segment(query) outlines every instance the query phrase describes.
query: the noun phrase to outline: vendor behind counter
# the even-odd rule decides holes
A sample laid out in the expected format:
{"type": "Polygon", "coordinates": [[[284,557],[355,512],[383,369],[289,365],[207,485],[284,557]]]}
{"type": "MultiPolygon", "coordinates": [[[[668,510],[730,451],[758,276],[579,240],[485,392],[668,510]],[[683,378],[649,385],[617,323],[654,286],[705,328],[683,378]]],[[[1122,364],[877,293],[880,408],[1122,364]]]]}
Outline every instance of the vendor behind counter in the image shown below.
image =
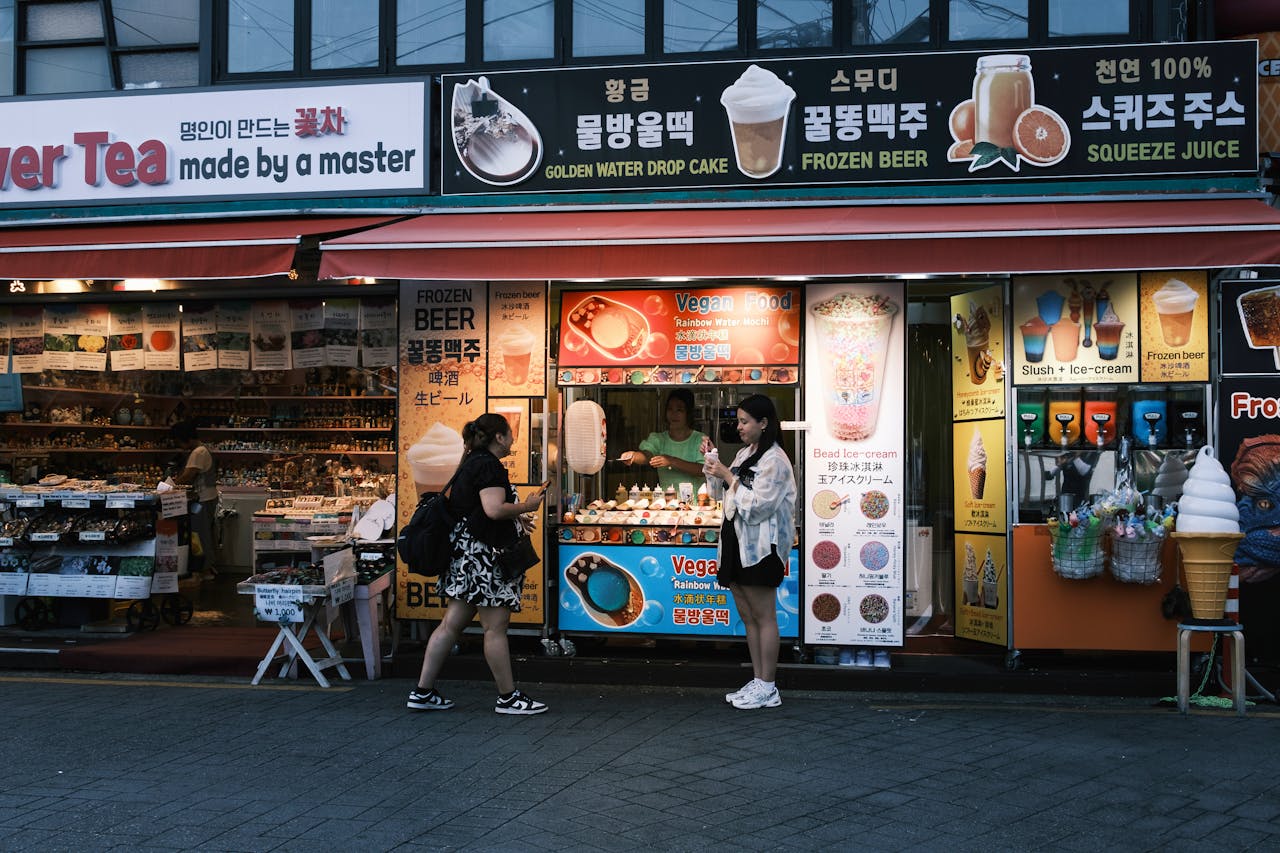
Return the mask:
{"type": "Polygon", "coordinates": [[[704,458],[701,448],[705,435],[694,428],[691,422],[694,400],[692,393],[685,388],[674,388],[667,395],[665,408],[666,430],[649,434],[639,445],[639,449],[623,452],[619,458],[628,466],[646,466],[654,470],[663,489],[676,488],[684,481],[698,486],[705,478],[702,470],[704,458]]]}

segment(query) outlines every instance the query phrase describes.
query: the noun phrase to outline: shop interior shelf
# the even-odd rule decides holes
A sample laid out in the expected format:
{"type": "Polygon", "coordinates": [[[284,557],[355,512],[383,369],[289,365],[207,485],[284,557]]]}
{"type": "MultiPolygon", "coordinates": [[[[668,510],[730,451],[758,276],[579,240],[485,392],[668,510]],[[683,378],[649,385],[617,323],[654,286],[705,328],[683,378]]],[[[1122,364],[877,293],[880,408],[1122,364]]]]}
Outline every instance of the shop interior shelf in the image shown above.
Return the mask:
{"type": "Polygon", "coordinates": [[[51,422],[16,421],[6,423],[4,426],[28,428],[61,428],[119,430],[150,430],[169,431],[169,426],[145,425],[101,424],[69,422],[51,422]]]}
{"type": "Polygon", "coordinates": [[[213,426],[200,426],[199,431],[204,432],[313,432],[329,430],[339,430],[345,433],[387,433],[392,431],[393,427],[269,427],[213,426]]]}

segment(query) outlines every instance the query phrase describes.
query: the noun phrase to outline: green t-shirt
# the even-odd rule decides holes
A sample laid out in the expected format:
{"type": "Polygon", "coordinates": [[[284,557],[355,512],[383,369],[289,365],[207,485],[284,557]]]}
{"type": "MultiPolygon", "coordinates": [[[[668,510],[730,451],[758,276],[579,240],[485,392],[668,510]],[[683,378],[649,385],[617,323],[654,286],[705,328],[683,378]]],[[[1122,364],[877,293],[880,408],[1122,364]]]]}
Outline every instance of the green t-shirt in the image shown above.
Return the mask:
{"type": "MultiPolygon", "coordinates": [[[[651,458],[657,455],[671,456],[687,461],[701,464],[705,460],[700,448],[705,435],[695,430],[684,441],[674,441],[666,431],[652,433],[640,443],[639,448],[651,458]]],[[[664,469],[657,470],[659,483],[664,490],[669,486],[677,488],[680,482],[689,482],[695,484],[695,491],[702,478],[674,469],[664,469]]]]}

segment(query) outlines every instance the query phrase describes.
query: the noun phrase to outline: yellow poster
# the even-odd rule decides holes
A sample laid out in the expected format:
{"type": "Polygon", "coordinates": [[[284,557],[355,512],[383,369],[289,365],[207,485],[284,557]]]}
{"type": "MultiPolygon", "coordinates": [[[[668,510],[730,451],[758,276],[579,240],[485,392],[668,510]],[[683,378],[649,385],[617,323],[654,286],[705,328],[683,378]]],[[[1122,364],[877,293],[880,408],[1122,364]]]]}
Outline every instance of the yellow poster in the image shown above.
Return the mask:
{"type": "Polygon", "coordinates": [[[1001,534],[1006,533],[1005,434],[1005,421],[1001,419],[980,421],[960,422],[953,425],[953,437],[955,530],[962,531],[1001,534]]]}
{"type": "Polygon", "coordinates": [[[953,421],[1004,417],[1005,368],[1004,326],[1005,302],[1003,286],[998,285],[951,297],[953,382],[953,421]]]}
{"type": "Polygon", "coordinates": [[[546,286],[539,282],[499,282],[489,284],[489,395],[500,397],[545,397],[547,368],[546,333],[546,286]]]}
{"type": "Polygon", "coordinates": [[[955,636],[1000,645],[1007,645],[1008,583],[1005,536],[957,533],[955,539],[955,587],[957,592],[955,636]]]}
{"type": "Polygon", "coordinates": [[[1209,378],[1209,309],[1207,274],[1202,271],[1161,271],[1140,274],[1141,358],[1141,382],[1207,382],[1209,378]]]}
{"type": "Polygon", "coordinates": [[[1036,385],[1137,382],[1139,377],[1137,277],[1127,273],[1100,273],[1077,276],[1031,276],[1014,278],[1012,301],[1013,344],[1012,360],[1015,385],[1036,385]]]}

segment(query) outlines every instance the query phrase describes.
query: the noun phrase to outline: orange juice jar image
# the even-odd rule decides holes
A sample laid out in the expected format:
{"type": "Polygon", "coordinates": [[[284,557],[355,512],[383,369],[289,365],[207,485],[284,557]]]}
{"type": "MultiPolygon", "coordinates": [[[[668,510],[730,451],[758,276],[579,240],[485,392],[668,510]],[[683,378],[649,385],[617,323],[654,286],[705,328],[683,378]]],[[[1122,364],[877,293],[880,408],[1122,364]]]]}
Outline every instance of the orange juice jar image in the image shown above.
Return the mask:
{"type": "Polygon", "coordinates": [[[1034,86],[1029,55],[999,54],[981,57],[977,61],[973,90],[975,117],[974,142],[988,142],[999,147],[1012,147],[1014,124],[1019,115],[1034,103],[1034,86]]]}

